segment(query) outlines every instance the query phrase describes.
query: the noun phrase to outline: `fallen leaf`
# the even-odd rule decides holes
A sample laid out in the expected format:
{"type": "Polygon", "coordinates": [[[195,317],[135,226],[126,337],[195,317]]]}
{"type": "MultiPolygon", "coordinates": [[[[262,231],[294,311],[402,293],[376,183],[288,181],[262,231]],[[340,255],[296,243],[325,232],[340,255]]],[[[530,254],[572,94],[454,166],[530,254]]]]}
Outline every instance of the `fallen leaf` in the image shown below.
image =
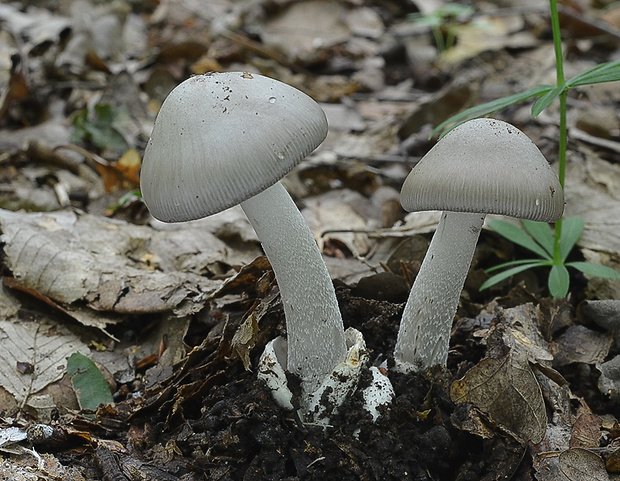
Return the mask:
{"type": "Polygon", "coordinates": [[[559,459],[559,468],[569,481],[581,481],[585,480],[594,481],[609,481],[609,476],[606,470],[604,462],[601,457],[594,453],[585,449],[577,448],[570,449],[561,453],[559,459]]]}
{"type": "Polygon", "coordinates": [[[57,326],[43,325],[37,322],[26,322],[14,323],[0,320],[0,385],[12,394],[19,404],[23,402],[30,396],[37,393],[50,384],[62,378],[65,372],[66,360],[72,353],[79,352],[87,355],[89,351],[87,346],[81,342],[77,336],[64,332],[60,333],[57,326]],[[21,374],[17,368],[17,363],[28,363],[32,365],[32,372],[21,374]]]}
{"type": "Polygon", "coordinates": [[[609,396],[612,401],[618,402],[620,399],[620,356],[616,356],[606,362],[597,364],[596,367],[601,374],[599,378],[598,385],[599,389],[603,395],[609,396]]]}
{"type": "Polygon", "coordinates": [[[6,261],[15,277],[24,288],[32,289],[60,304],[71,313],[82,308],[77,301],[86,301],[89,307],[97,311],[137,314],[168,311],[178,308],[183,301],[190,299],[200,300],[204,294],[214,290],[222,281],[210,280],[205,274],[210,263],[223,262],[228,249],[223,242],[207,232],[189,236],[187,230],[156,232],[149,228],[81,213],[66,211],[44,214],[25,214],[0,210],[0,223],[6,261]],[[145,255],[145,251],[154,254],[161,262],[157,269],[142,260],[154,258],[145,255]]]}
{"type": "Polygon", "coordinates": [[[515,307],[501,310],[502,316],[504,320],[510,328],[504,333],[503,340],[506,345],[516,352],[523,353],[529,361],[551,361],[554,357],[549,351],[549,345],[540,332],[539,323],[539,318],[541,317],[540,308],[531,303],[526,303],[515,307]]]}
{"type": "Polygon", "coordinates": [[[533,373],[525,359],[509,354],[502,359],[486,358],[467,372],[463,378],[454,382],[450,389],[450,397],[456,403],[471,403],[482,411],[487,413],[492,420],[503,429],[513,433],[519,439],[523,442],[530,441],[536,444],[542,440],[545,433],[547,421],[545,406],[540,387],[533,373]]]}
{"type": "Polygon", "coordinates": [[[305,218],[313,233],[319,240],[320,249],[330,241],[336,241],[344,247],[343,251],[347,251],[355,257],[363,256],[368,253],[374,243],[364,232],[378,226],[373,225],[372,216],[363,215],[363,209],[368,209],[369,202],[360,194],[351,190],[344,190],[325,194],[319,197],[310,198],[305,201],[306,207],[303,212],[305,218]]]}
{"type": "Polygon", "coordinates": [[[600,444],[602,422],[600,417],[591,413],[584,413],[579,416],[575,422],[572,428],[570,444],[570,448],[598,448],[600,444]]]}
{"type": "Polygon", "coordinates": [[[231,344],[233,349],[241,359],[246,370],[251,371],[251,362],[249,357],[249,353],[256,343],[256,337],[258,333],[258,325],[256,316],[253,311],[241,324],[233,336],[231,344]]]}
{"type": "Polygon", "coordinates": [[[558,350],[554,360],[554,366],[563,366],[572,363],[577,363],[594,364],[603,361],[607,356],[611,347],[613,340],[611,333],[606,333],[594,331],[584,326],[576,325],[568,328],[562,335],[557,338],[558,350]]]}
{"type": "Polygon", "coordinates": [[[95,411],[100,404],[108,404],[113,402],[113,400],[109,385],[105,380],[100,370],[91,359],[80,353],[73,353],[69,358],[67,362],[67,373],[70,377],[80,406],[83,410],[95,411]]]}
{"type": "Polygon", "coordinates": [[[117,162],[108,163],[107,165],[99,164],[94,165],[103,179],[105,191],[109,193],[122,188],[136,188],[139,184],[139,173],[141,162],[140,154],[134,149],[128,149],[117,162]]]}
{"type": "Polygon", "coordinates": [[[265,45],[284,50],[286,55],[289,59],[301,59],[302,63],[311,59],[315,56],[321,47],[329,47],[348,39],[350,35],[349,29],[341,20],[346,13],[346,7],[339,2],[331,0],[314,0],[291,3],[280,13],[266,23],[260,35],[265,45]]]}

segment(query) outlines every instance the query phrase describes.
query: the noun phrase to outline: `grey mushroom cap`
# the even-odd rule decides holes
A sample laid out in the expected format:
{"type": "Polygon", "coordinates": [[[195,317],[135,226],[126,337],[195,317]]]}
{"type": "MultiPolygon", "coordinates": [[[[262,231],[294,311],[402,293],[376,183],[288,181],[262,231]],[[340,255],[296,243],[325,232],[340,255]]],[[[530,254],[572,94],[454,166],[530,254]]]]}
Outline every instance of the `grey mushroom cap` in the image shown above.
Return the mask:
{"type": "Polygon", "coordinates": [[[240,203],[256,195],[277,182],[297,165],[326,138],[328,127],[324,112],[316,102],[304,93],[282,82],[256,74],[240,72],[226,72],[194,76],[183,82],[171,92],[162,105],[145,151],[141,172],[141,190],[144,201],[154,217],[165,222],[181,222],[205,217],[240,203]]]}
{"type": "Polygon", "coordinates": [[[401,192],[401,203],[407,211],[439,210],[444,211],[497,214],[538,221],[554,222],[562,216],[564,205],[563,191],[557,176],[535,144],[522,132],[515,127],[503,121],[487,118],[470,120],[456,127],[440,140],[414,167],[404,183],[401,192]]]}

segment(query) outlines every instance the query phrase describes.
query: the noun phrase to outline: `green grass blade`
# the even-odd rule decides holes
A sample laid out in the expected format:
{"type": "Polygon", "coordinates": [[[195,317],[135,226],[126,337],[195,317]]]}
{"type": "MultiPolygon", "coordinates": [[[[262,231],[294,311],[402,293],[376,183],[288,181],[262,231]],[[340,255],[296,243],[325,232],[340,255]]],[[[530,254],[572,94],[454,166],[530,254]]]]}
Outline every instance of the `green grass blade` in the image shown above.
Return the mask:
{"type": "Polygon", "coordinates": [[[509,269],[493,276],[488,279],[480,286],[480,290],[484,290],[512,276],[529,269],[543,266],[548,265],[547,261],[542,260],[540,261],[532,262],[509,269]]]}
{"type": "Polygon", "coordinates": [[[552,266],[548,280],[548,286],[550,295],[555,298],[562,298],[566,296],[568,292],[570,283],[570,277],[567,268],[562,264],[557,264],[552,266]]]}
{"type": "Polygon", "coordinates": [[[527,100],[533,97],[540,96],[555,88],[554,86],[546,85],[539,85],[523,92],[491,101],[486,103],[469,108],[449,118],[437,126],[432,132],[431,137],[441,132],[440,137],[443,137],[445,134],[458,125],[470,119],[484,116],[503,109],[516,103],[527,100]]]}
{"type": "Polygon", "coordinates": [[[536,101],[532,107],[531,114],[535,118],[559,96],[565,88],[565,86],[559,86],[550,90],[543,95],[536,101]]]}
{"type": "Polygon", "coordinates": [[[545,260],[552,260],[552,256],[549,255],[544,248],[536,242],[534,240],[530,235],[516,226],[508,222],[500,220],[490,220],[488,224],[490,228],[507,239],[535,253],[545,260]]]}
{"type": "Polygon", "coordinates": [[[581,236],[583,232],[585,224],[584,219],[578,216],[565,218],[562,223],[562,229],[560,241],[560,252],[563,262],[567,258],[581,236]]]}
{"type": "Polygon", "coordinates": [[[522,224],[524,228],[548,253],[552,258],[554,251],[554,235],[548,223],[526,220],[522,220],[522,224]]]}
{"type": "Polygon", "coordinates": [[[597,65],[596,66],[578,74],[567,81],[566,84],[567,88],[592,84],[616,81],[620,81],[620,60],[609,62],[597,65]]]}
{"type": "Polygon", "coordinates": [[[580,271],[585,274],[597,277],[605,278],[610,279],[620,279],[620,275],[617,271],[610,267],[588,262],[571,262],[566,264],[567,266],[572,267],[580,271]]]}
{"type": "MultiPolygon", "coordinates": [[[[511,267],[518,266],[526,264],[540,263],[542,261],[539,259],[519,259],[521,260],[516,260],[503,263],[493,266],[485,270],[486,273],[489,274],[493,272],[511,267]]],[[[550,261],[543,261],[545,265],[551,266],[553,261],[549,260],[550,261]]]]}

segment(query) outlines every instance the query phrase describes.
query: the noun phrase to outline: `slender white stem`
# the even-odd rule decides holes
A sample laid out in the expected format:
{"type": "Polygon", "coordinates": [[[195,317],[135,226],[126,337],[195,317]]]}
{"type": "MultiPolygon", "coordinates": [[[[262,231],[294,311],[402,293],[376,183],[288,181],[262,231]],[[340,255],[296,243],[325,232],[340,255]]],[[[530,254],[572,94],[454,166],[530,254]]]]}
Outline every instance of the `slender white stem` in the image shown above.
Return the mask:
{"type": "Polygon", "coordinates": [[[415,280],[403,313],[394,353],[397,368],[403,371],[419,371],[433,366],[446,364],[452,324],[460,296],[473,256],[485,215],[480,214],[449,212],[445,211],[442,215],[418,274],[415,280]]]}
{"type": "Polygon", "coordinates": [[[288,352],[286,370],[300,376],[304,393],[310,393],[317,389],[326,376],[332,373],[335,366],[344,361],[347,352],[342,319],[331,279],[310,229],[285,188],[279,182],[261,193],[245,201],[241,205],[261,241],[265,252],[273,268],[280,291],[286,318],[288,352]]]}

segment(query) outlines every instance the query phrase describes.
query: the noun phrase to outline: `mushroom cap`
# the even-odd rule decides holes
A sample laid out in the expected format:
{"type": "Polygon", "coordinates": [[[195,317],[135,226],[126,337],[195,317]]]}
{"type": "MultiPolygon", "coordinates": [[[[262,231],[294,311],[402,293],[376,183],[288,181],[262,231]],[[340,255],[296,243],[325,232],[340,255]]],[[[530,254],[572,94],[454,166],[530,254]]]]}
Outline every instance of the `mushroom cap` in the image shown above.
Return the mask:
{"type": "Polygon", "coordinates": [[[557,176],[535,144],[522,132],[510,124],[499,120],[483,118],[468,121],[456,127],[440,140],[416,165],[405,180],[401,192],[401,203],[407,211],[435,210],[506,215],[535,221],[554,222],[562,216],[564,205],[563,191],[557,176]]]}
{"type": "Polygon", "coordinates": [[[239,72],[202,74],[189,78],[176,87],[163,102],[145,152],[141,172],[141,190],[144,201],[154,217],[165,222],[181,222],[205,217],[240,203],[273,185],[296,166],[326,138],[328,126],[324,112],[316,102],[304,93],[282,82],[256,74],[239,72]]]}

